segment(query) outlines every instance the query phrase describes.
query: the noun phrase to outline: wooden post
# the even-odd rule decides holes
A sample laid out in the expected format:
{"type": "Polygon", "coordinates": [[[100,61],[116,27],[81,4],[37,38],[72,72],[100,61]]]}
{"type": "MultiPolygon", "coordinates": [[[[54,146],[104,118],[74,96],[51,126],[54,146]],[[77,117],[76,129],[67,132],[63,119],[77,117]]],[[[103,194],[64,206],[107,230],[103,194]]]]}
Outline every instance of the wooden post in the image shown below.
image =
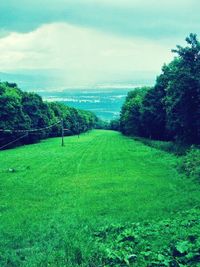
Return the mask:
{"type": "Polygon", "coordinates": [[[64,144],[64,132],[63,119],[61,121],[61,136],[62,140],[61,145],[63,148],[64,144]]]}

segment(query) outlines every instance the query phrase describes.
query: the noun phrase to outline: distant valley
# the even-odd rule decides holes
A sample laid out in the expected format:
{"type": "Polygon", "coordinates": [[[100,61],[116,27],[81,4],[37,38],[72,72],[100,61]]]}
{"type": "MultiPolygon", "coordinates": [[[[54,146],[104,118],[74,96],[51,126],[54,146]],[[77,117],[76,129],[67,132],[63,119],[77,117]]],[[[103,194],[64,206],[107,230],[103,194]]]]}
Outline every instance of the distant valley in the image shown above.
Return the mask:
{"type": "Polygon", "coordinates": [[[123,103],[126,97],[127,93],[130,89],[123,89],[115,90],[105,89],[103,90],[72,90],[70,91],[68,90],[60,92],[51,92],[43,91],[38,93],[43,97],[43,99],[47,101],[56,101],[61,102],[69,106],[94,112],[97,116],[104,120],[110,120],[119,117],[120,110],[123,103]]]}
{"type": "Polygon", "coordinates": [[[66,85],[62,80],[58,71],[40,70],[23,70],[23,72],[16,73],[8,72],[10,73],[0,72],[0,80],[3,81],[15,82],[22,90],[35,92],[42,96],[45,101],[56,101],[61,102],[69,106],[94,112],[98,116],[102,119],[107,121],[119,117],[120,110],[128,91],[130,91],[137,87],[145,85],[152,85],[154,82],[154,75],[151,73],[137,73],[133,74],[133,77],[139,77],[138,79],[134,79],[131,81],[118,81],[93,85],[72,86],[66,85]]]}

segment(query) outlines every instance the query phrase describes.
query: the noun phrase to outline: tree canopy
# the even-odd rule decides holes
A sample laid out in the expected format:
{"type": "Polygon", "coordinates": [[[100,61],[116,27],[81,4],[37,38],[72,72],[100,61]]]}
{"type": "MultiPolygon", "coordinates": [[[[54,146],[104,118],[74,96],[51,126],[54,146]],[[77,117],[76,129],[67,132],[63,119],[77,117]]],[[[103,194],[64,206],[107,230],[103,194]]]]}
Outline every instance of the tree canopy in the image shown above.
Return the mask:
{"type": "MultiPolygon", "coordinates": [[[[43,128],[50,126],[63,119],[63,125],[66,130],[64,134],[68,135],[79,134],[95,127],[99,127],[101,123],[97,116],[91,112],[76,109],[65,105],[61,103],[53,102],[49,103],[43,101],[39,95],[35,93],[22,92],[15,83],[0,82],[0,130],[11,130],[9,131],[0,131],[0,147],[22,136],[22,133],[16,133],[16,130],[27,130],[43,128]]],[[[57,124],[54,126],[41,131],[29,132],[28,136],[20,140],[17,144],[32,143],[36,142],[43,138],[61,136],[61,124],[57,124]]]]}
{"type": "Polygon", "coordinates": [[[200,44],[195,34],[191,34],[186,38],[187,46],[183,47],[178,45],[176,49],[172,50],[177,55],[168,65],[164,65],[162,69],[162,73],[158,76],[154,87],[148,89],[144,88],[136,89],[132,92],[129,93],[123,106],[121,112],[120,123],[122,132],[126,134],[138,135],[143,137],[166,140],[177,140],[181,142],[199,144],[200,142],[200,44]]]}

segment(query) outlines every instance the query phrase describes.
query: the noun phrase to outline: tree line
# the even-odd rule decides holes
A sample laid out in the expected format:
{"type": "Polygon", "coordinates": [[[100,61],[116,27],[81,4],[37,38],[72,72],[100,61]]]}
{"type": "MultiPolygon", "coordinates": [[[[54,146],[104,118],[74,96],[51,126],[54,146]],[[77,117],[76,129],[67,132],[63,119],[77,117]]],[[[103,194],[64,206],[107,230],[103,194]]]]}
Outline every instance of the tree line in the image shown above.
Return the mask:
{"type": "Polygon", "coordinates": [[[54,124],[54,126],[41,131],[30,132],[26,137],[20,140],[16,145],[34,143],[44,138],[60,136],[62,131],[61,123],[55,124],[63,119],[63,125],[66,130],[64,135],[73,135],[82,133],[96,127],[101,127],[101,122],[96,115],[91,112],[77,109],[67,106],[61,103],[53,102],[44,102],[38,94],[34,93],[24,92],[18,88],[16,83],[0,82],[0,130],[11,130],[9,131],[0,131],[0,147],[22,136],[22,133],[16,133],[15,130],[28,130],[48,127],[54,124]]]}
{"type": "Polygon", "coordinates": [[[157,78],[155,85],[150,88],[148,87],[138,88],[128,93],[127,97],[121,111],[119,127],[123,134],[129,135],[133,135],[160,140],[174,140],[181,143],[194,144],[200,144],[200,43],[197,38],[196,34],[191,34],[186,39],[187,45],[184,47],[177,45],[176,49],[171,51],[177,54],[169,64],[163,66],[162,72],[157,78]]]}

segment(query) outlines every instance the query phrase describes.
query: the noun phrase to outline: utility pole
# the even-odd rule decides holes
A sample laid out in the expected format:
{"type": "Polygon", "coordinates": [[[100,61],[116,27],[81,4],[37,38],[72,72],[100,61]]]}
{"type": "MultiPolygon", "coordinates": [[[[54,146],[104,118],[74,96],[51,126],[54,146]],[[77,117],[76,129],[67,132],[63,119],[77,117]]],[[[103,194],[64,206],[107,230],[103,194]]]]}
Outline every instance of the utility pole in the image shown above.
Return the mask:
{"type": "Polygon", "coordinates": [[[61,145],[63,148],[64,144],[64,132],[63,119],[61,121],[61,136],[62,140],[61,145]]]}
{"type": "Polygon", "coordinates": [[[78,139],[80,135],[80,128],[79,125],[80,127],[79,123],[78,121],[78,139]]]}
{"type": "Polygon", "coordinates": [[[76,127],[76,133],[79,139],[79,133],[80,135],[79,130],[79,122],[77,121],[75,125],[76,127]]]}

